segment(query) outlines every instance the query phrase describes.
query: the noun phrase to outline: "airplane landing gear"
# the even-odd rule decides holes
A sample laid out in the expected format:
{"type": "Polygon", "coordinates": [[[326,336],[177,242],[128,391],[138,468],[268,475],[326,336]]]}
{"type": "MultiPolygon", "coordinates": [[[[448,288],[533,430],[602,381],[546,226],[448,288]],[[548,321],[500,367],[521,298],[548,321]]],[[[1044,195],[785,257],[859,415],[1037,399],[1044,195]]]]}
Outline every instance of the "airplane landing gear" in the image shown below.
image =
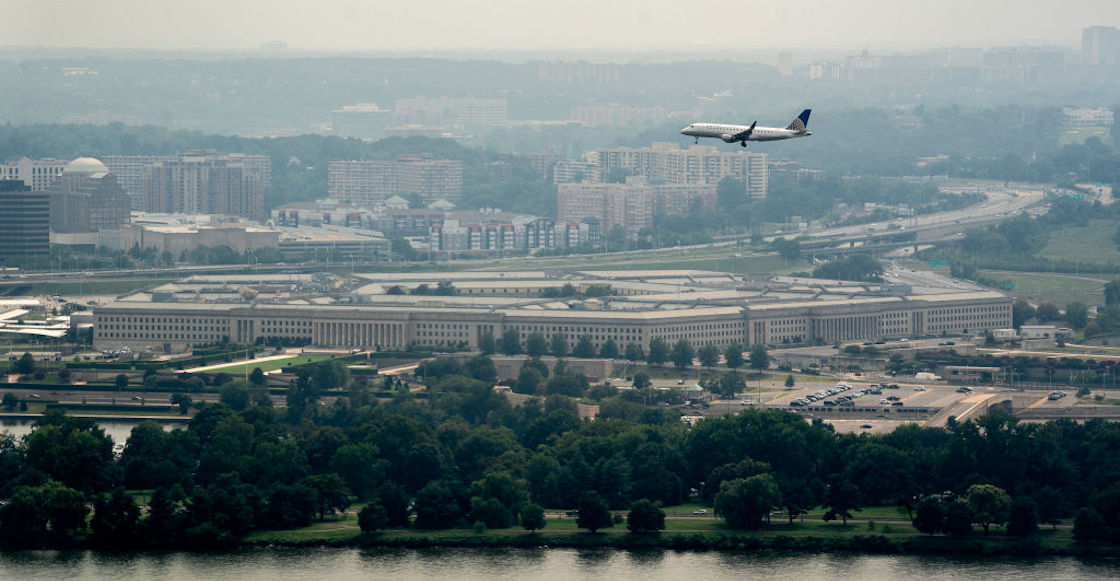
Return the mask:
{"type": "Polygon", "coordinates": [[[699,136],[695,136],[697,137],[694,137],[694,144],[698,144],[699,142],[699,136]]]}
{"type": "Polygon", "coordinates": [[[745,140],[740,142],[741,147],[747,147],[747,143],[745,140]]]}

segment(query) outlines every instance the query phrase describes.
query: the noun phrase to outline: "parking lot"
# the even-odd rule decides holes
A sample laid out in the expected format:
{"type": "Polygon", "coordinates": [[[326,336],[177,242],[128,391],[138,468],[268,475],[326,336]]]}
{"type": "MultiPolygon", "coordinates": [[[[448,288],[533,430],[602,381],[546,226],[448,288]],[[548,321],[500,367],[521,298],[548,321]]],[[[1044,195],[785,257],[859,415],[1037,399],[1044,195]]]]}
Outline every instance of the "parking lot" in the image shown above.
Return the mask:
{"type": "MultiPolygon", "coordinates": [[[[986,393],[999,391],[1001,388],[963,388],[959,386],[936,383],[895,382],[887,379],[884,383],[841,381],[833,385],[815,384],[809,387],[780,393],[765,402],[765,406],[819,414],[835,415],[880,420],[906,415],[910,420],[934,414],[939,410],[951,406],[962,399],[978,392],[986,393]]],[[[852,431],[860,431],[859,425],[852,431]]],[[[1046,394],[1039,394],[1044,399],[1046,394]]]]}

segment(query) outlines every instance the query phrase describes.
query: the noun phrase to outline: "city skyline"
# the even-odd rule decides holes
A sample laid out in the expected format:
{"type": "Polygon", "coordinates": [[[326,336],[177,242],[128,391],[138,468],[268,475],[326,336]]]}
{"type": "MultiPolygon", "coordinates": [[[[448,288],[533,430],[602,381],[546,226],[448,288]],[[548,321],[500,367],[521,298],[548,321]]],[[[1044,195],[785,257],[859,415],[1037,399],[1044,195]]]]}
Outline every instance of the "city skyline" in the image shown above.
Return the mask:
{"type": "Polygon", "coordinates": [[[425,0],[404,4],[368,3],[338,0],[315,3],[243,1],[232,5],[211,0],[158,6],[133,0],[91,4],[70,0],[13,0],[5,10],[10,22],[17,22],[2,43],[8,47],[176,50],[250,50],[262,47],[298,51],[386,51],[390,52],[552,50],[610,51],[801,50],[914,50],[939,46],[986,46],[1040,44],[1079,47],[1082,29],[1093,25],[1120,26],[1120,4],[1107,0],[1070,0],[1058,11],[1046,0],[976,2],[949,0],[937,3],[878,0],[843,2],[796,0],[774,3],[703,0],[687,4],[658,0],[639,3],[580,0],[560,4],[503,0],[425,0]]]}

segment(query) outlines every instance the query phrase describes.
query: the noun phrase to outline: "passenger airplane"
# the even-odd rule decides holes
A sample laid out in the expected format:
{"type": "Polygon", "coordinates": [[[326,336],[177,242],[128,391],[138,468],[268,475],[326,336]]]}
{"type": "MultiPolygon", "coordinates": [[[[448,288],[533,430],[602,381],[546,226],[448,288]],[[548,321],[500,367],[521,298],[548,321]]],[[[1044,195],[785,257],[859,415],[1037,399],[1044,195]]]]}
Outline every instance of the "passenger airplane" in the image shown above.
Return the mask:
{"type": "Polygon", "coordinates": [[[807,136],[813,134],[806,129],[811,111],[811,109],[806,109],[785,128],[767,127],[757,127],[757,120],[749,126],[711,123],[693,123],[681,130],[681,134],[694,137],[696,142],[702,137],[718,138],[728,143],[740,142],[741,146],[746,147],[748,141],[774,141],[807,136]]]}

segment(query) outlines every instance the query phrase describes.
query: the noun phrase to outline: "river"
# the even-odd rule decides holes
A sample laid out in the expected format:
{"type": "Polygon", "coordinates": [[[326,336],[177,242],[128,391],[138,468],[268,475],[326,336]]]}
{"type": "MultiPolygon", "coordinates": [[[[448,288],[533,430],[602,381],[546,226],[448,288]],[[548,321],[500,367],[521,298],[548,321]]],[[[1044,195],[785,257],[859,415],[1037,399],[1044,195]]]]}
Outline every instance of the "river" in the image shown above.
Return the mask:
{"type": "MultiPolygon", "coordinates": [[[[98,424],[113,440],[117,444],[123,444],[127,441],[132,429],[139,424],[140,420],[97,420],[98,424]]],[[[0,431],[10,432],[18,439],[32,431],[35,419],[29,418],[2,418],[0,422],[0,431]]],[[[183,422],[156,422],[166,429],[185,428],[187,424],[183,422]]]]}
{"type": "Polygon", "coordinates": [[[269,547],[214,554],[197,554],[177,552],[121,554],[91,552],[28,551],[0,554],[0,579],[90,581],[233,579],[241,581],[291,581],[392,579],[408,581],[508,579],[563,580],[639,579],[643,581],[715,580],[753,578],[805,580],[824,579],[871,581],[981,579],[985,581],[1010,580],[1089,580],[1115,577],[1120,571],[1116,562],[1059,558],[1024,560],[1018,559],[955,559],[935,557],[797,553],[789,554],[752,554],[709,552],[586,550],[562,549],[405,549],[365,550],[346,548],[277,548],[269,547]]]}

